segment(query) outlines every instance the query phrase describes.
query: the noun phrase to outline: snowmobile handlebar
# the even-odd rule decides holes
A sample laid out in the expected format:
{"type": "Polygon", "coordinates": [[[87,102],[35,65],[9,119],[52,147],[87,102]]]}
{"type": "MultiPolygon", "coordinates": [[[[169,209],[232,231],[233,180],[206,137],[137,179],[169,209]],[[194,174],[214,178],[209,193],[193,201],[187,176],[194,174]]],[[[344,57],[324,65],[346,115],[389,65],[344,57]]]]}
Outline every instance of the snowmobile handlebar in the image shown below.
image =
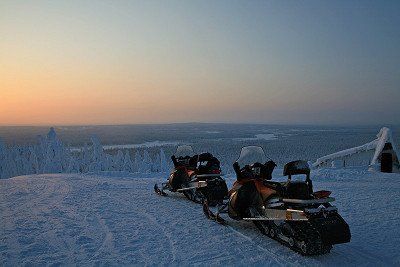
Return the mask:
{"type": "Polygon", "coordinates": [[[250,178],[270,180],[272,179],[272,173],[277,164],[271,160],[264,163],[264,164],[257,162],[254,163],[250,165],[245,165],[242,169],[240,166],[238,162],[236,161],[233,165],[234,170],[236,174],[238,180],[240,180],[243,178],[250,178]]]}
{"type": "Polygon", "coordinates": [[[241,170],[239,165],[238,162],[234,162],[233,165],[234,170],[236,174],[238,180],[240,180],[242,177],[241,170]]]}
{"type": "Polygon", "coordinates": [[[176,158],[173,154],[171,157],[171,159],[175,167],[179,164],[178,163],[176,158]]]}

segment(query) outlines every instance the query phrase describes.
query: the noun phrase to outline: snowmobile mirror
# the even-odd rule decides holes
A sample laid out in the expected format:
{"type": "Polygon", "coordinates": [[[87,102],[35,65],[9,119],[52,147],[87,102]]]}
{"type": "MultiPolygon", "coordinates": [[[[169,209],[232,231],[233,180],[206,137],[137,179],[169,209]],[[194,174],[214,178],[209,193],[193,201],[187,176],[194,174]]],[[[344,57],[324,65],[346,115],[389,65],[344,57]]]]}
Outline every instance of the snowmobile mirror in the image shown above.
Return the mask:
{"type": "Polygon", "coordinates": [[[237,180],[240,180],[242,178],[241,175],[240,167],[238,163],[239,162],[234,162],[233,167],[237,177],[237,180]]]}

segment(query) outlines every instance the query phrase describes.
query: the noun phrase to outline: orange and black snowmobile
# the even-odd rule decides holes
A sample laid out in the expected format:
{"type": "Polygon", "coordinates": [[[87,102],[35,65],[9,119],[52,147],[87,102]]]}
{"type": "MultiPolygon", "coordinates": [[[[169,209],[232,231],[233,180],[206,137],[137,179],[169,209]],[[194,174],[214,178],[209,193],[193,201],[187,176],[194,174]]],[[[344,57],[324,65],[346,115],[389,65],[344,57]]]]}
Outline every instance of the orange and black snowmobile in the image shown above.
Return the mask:
{"type": "Polygon", "coordinates": [[[195,154],[191,146],[185,145],[180,145],[177,149],[174,155],[171,157],[174,167],[167,181],[159,187],[156,183],[154,187],[155,192],[160,195],[166,196],[165,190],[182,193],[189,199],[197,203],[202,203],[205,198],[208,199],[209,205],[215,205],[222,202],[228,191],[226,183],[222,177],[219,160],[210,153],[195,154]]]}
{"type": "Polygon", "coordinates": [[[228,223],[219,214],[228,213],[229,217],[236,220],[252,221],[262,233],[278,241],[303,255],[315,255],[328,253],[334,244],[349,242],[351,237],[349,226],[339,214],[337,208],[330,203],[336,199],[330,197],[331,191],[320,191],[314,192],[312,182],[310,178],[310,169],[307,162],[299,160],[285,164],[283,174],[289,178],[284,182],[271,181],[273,171],[276,165],[272,160],[267,161],[263,148],[256,146],[243,147],[239,157],[233,165],[237,179],[229,193],[229,199],[217,207],[217,212],[213,212],[204,200],[203,209],[206,216],[222,224],[228,223]],[[306,175],[305,181],[299,180],[295,181],[291,180],[293,175],[306,175]]]}

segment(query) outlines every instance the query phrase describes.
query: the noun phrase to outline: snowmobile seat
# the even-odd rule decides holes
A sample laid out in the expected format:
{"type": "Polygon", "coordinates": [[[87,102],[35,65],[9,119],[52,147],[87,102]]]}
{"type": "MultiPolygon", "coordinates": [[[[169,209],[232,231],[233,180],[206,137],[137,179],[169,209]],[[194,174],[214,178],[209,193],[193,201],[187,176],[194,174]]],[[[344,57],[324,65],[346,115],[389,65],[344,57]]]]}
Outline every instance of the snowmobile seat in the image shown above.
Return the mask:
{"type": "Polygon", "coordinates": [[[312,190],[310,193],[310,189],[307,183],[303,181],[288,181],[284,187],[284,196],[285,198],[294,199],[301,199],[306,200],[311,198],[312,190]]]}
{"type": "Polygon", "coordinates": [[[202,153],[198,155],[198,161],[209,161],[213,159],[214,158],[212,154],[208,152],[204,152],[206,153],[202,153]]]}
{"type": "Polygon", "coordinates": [[[307,162],[302,160],[296,160],[298,161],[293,161],[286,164],[285,164],[283,172],[284,177],[285,176],[289,176],[289,178],[293,175],[303,174],[308,175],[310,174],[310,169],[307,162]]]}
{"type": "Polygon", "coordinates": [[[285,196],[288,198],[292,198],[309,199],[313,191],[313,187],[312,182],[310,178],[310,170],[309,166],[307,162],[302,160],[293,161],[288,163],[284,166],[283,175],[289,177],[285,185],[285,196]],[[291,181],[292,175],[299,175],[304,173],[306,176],[305,182],[299,181],[291,181]]]}
{"type": "Polygon", "coordinates": [[[220,171],[220,161],[209,153],[204,153],[199,155],[199,162],[204,164],[200,164],[198,167],[198,173],[201,174],[219,173],[220,171]]]}
{"type": "Polygon", "coordinates": [[[286,183],[287,182],[279,182],[267,180],[263,180],[263,184],[267,187],[268,187],[276,191],[278,194],[283,195],[285,189],[284,187],[286,183]]]}

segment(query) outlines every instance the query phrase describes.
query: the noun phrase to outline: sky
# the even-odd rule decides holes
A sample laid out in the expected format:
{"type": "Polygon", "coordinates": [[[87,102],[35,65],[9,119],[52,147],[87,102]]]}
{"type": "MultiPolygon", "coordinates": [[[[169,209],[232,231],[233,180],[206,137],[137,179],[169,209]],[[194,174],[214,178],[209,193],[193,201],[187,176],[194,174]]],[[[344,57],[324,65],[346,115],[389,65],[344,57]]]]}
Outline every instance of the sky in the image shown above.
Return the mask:
{"type": "Polygon", "coordinates": [[[203,122],[265,123],[284,124],[400,124],[400,1],[207,1],[185,0],[175,1],[13,1],[1,0],[0,5],[0,125],[60,125],[203,122]]]}

